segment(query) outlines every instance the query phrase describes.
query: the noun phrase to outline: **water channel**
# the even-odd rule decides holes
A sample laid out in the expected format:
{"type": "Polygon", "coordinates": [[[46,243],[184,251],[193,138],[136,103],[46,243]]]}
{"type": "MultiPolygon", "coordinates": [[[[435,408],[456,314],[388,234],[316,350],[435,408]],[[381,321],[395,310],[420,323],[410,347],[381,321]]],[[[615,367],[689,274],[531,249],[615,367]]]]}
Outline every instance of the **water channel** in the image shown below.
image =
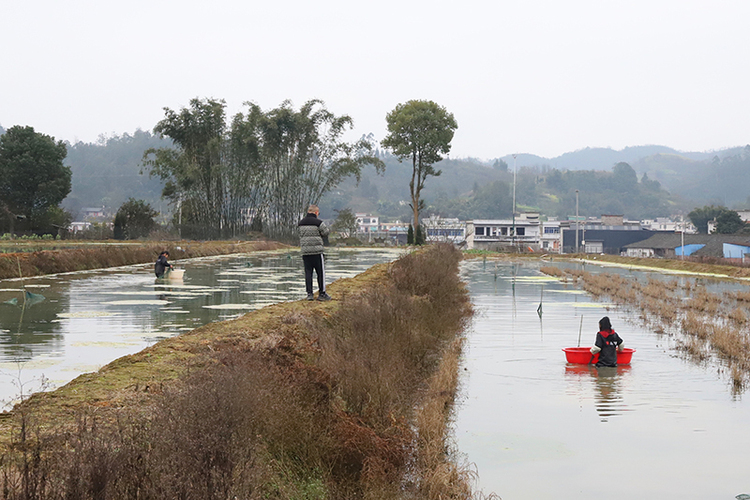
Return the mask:
{"type": "MultiPolygon", "coordinates": [[[[733,499],[739,494],[750,493],[750,397],[733,396],[726,379],[715,364],[697,365],[680,357],[670,344],[670,337],[656,334],[610,304],[594,301],[575,285],[563,283],[539,273],[539,263],[495,263],[475,260],[462,263],[462,277],[468,283],[477,314],[467,340],[461,401],[455,423],[458,447],[468,462],[475,464],[480,489],[500,495],[504,500],[550,498],[601,499],[663,498],[696,499],[733,499]],[[608,315],[628,347],[637,348],[631,365],[601,371],[589,366],[567,364],[561,348],[576,346],[583,316],[581,347],[593,344],[599,318],[608,315]],[[543,302],[541,319],[536,311],[543,302]]],[[[702,280],[704,287],[748,287],[702,280]]],[[[588,265],[588,272],[618,272],[588,265]]]]}
{"type": "MultiPolygon", "coordinates": [[[[0,401],[5,407],[20,395],[37,391],[45,379],[47,390],[61,386],[82,373],[91,372],[119,357],[137,352],[160,340],[214,321],[233,318],[272,303],[305,298],[303,265],[298,252],[278,251],[194,259],[176,262],[178,268],[186,270],[182,281],[155,280],[152,264],[16,280],[0,281],[0,401]]],[[[377,249],[338,251],[332,248],[328,255],[326,270],[327,282],[361,273],[376,263],[394,260],[402,254],[403,250],[377,249]]]]}

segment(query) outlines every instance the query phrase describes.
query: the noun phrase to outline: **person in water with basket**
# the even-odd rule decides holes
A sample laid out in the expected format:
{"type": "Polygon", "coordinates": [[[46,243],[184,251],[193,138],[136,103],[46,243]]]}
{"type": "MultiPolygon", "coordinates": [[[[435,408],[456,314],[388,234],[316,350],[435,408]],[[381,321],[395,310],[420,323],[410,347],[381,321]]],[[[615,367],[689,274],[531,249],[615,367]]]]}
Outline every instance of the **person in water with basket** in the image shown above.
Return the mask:
{"type": "Polygon", "coordinates": [[[623,341],[617,333],[612,328],[611,323],[609,318],[605,316],[599,322],[599,331],[596,336],[595,344],[590,350],[592,357],[598,353],[600,358],[596,364],[597,367],[617,367],[617,352],[623,350],[623,341]]]}
{"type": "Polygon", "coordinates": [[[169,252],[165,250],[162,251],[154,265],[154,270],[157,278],[163,278],[165,274],[167,268],[171,270],[174,268],[167,260],[169,256],[169,252]]]}

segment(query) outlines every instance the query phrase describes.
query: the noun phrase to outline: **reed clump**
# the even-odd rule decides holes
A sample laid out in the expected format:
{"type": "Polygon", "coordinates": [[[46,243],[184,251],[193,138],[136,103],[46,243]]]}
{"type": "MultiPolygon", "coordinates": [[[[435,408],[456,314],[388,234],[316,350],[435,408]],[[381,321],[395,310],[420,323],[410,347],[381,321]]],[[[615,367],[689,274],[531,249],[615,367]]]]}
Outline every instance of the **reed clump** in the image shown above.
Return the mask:
{"type": "MultiPolygon", "coordinates": [[[[702,362],[714,355],[722,360],[728,368],[733,390],[737,392],[747,386],[747,381],[750,376],[750,332],[747,327],[750,323],[747,305],[750,301],[750,292],[711,293],[696,280],[668,280],[649,278],[644,282],[609,273],[595,274],[579,270],[565,269],[565,273],[582,282],[582,288],[597,298],[607,297],[618,304],[639,311],[639,316],[645,325],[653,327],[655,332],[683,336],[677,339],[677,347],[692,359],[702,362]]],[[[543,267],[543,272],[556,276],[560,273],[543,267]]]]}
{"type": "Polygon", "coordinates": [[[713,314],[717,313],[722,301],[720,297],[707,291],[704,289],[698,289],[686,303],[686,309],[692,309],[708,314],[713,314]]]}
{"type": "Polygon", "coordinates": [[[747,314],[744,308],[739,307],[731,308],[727,314],[727,317],[737,325],[741,326],[746,324],[748,320],[747,314]]]}
{"type": "MultiPolygon", "coordinates": [[[[466,292],[456,273],[461,254],[449,245],[439,245],[408,256],[353,281],[343,299],[323,304],[294,303],[272,306],[276,320],[264,309],[222,326],[210,325],[189,335],[185,342],[171,341],[173,356],[189,354],[189,369],[177,378],[150,385],[151,389],[130,389],[126,399],[100,399],[82,407],[75,426],[41,424],[35,413],[41,404],[23,404],[13,412],[13,439],[0,458],[0,498],[24,500],[35,498],[119,499],[335,498],[471,498],[470,473],[456,462],[447,430],[456,390],[463,331],[473,312],[466,292]]],[[[106,375],[128,363],[120,360],[102,370],[106,375]]]]}
{"type": "Polygon", "coordinates": [[[559,278],[562,278],[566,276],[566,273],[561,269],[557,267],[551,266],[542,266],[540,269],[541,272],[545,274],[559,278]]]}
{"type": "Polygon", "coordinates": [[[710,357],[706,347],[706,343],[700,339],[695,337],[688,337],[682,340],[677,344],[677,348],[684,352],[688,357],[696,361],[701,362],[706,360],[710,357]]]}

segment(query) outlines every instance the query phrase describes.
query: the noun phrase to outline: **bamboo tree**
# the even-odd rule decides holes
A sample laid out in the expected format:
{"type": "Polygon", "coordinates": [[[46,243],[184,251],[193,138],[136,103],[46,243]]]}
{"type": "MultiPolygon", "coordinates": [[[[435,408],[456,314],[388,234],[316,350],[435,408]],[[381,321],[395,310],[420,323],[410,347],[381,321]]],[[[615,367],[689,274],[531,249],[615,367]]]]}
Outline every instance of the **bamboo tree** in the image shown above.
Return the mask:
{"type": "Polygon", "coordinates": [[[265,113],[255,104],[247,103],[247,112],[235,115],[229,128],[225,124],[224,101],[192,99],[189,108],[184,108],[178,113],[165,107],[165,118],[156,125],[155,131],[163,137],[170,137],[178,149],[149,149],[144,156],[144,163],[153,174],[167,180],[162,194],[181,207],[183,220],[196,224],[201,237],[232,236],[245,231],[250,220],[256,223],[262,219],[264,233],[275,239],[292,240],[296,235],[296,223],[308,204],[318,202],[322,196],[350,174],[359,179],[362,167],[372,163],[378,172],[383,172],[384,164],[371,154],[372,146],[365,138],[350,144],[342,140],[343,134],[352,127],[352,119],[346,115],[337,117],[326,109],[323,101],[311,100],[296,111],[289,100],[265,113]]]}

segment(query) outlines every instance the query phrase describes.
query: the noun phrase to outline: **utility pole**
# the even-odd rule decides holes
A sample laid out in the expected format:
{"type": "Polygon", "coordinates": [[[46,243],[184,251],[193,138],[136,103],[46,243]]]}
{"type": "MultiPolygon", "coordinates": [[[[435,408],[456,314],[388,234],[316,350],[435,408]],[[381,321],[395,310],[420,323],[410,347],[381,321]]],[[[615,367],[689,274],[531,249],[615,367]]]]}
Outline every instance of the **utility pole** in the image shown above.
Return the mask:
{"type": "Polygon", "coordinates": [[[512,219],[512,244],[515,251],[515,246],[516,228],[515,224],[516,204],[516,179],[517,173],[516,160],[517,154],[513,154],[514,164],[513,190],[513,196],[512,219]]]}
{"type": "Polygon", "coordinates": [[[684,216],[685,215],[681,214],[681,260],[684,260],[685,253],[684,242],[684,232],[685,228],[684,223],[684,216]]]}
{"type": "Polygon", "coordinates": [[[182,196],[181,192],[180,192],[178,200],[178,235],[181,240],[182,238],[181,232],[182,228],[182,196]]]}
{"type": "Polygon", "coordinates": [[[578,191],[576,188],[576,252],[574,253],[578,253],[578,191]]]}

